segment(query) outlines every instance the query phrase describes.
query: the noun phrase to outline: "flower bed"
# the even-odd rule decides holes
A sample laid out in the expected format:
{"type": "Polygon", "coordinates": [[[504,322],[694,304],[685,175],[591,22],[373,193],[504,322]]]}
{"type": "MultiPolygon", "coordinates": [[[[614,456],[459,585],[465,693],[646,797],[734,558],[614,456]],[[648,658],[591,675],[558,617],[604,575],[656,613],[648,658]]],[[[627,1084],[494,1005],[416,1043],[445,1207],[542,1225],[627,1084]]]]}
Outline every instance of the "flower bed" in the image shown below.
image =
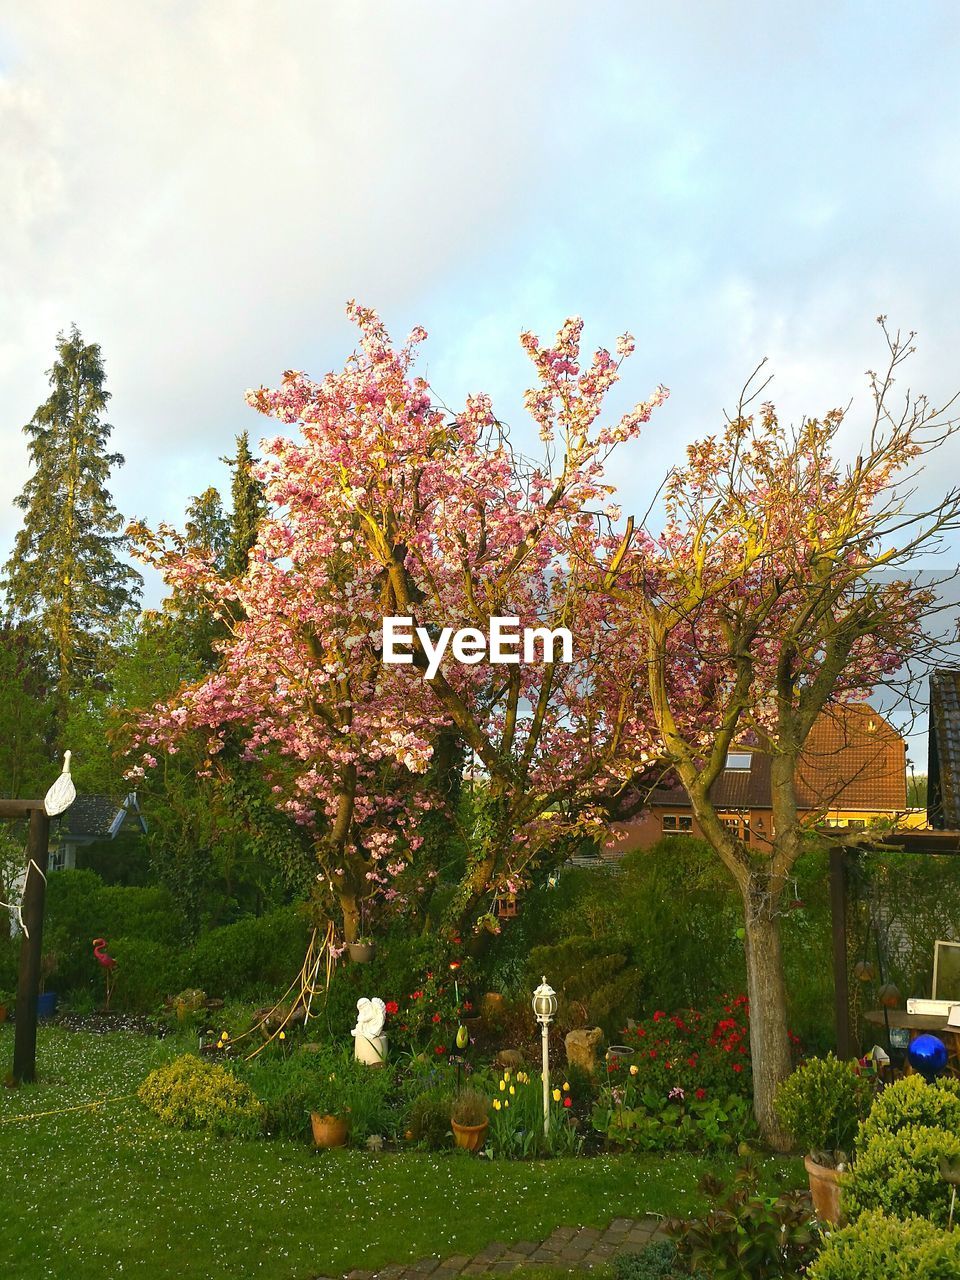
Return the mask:
{"type": "Polygon", "coordinates": [[[593,1126],[613,1144],[645,1150],[706,1149],[727,1146],[752,1133],[748,997],[739,994],[703,1011],[657,1012],[623,1033],[624,1044],[634,1052],[607,1063],[607,1080],[593,1113],[593,1126]]]}

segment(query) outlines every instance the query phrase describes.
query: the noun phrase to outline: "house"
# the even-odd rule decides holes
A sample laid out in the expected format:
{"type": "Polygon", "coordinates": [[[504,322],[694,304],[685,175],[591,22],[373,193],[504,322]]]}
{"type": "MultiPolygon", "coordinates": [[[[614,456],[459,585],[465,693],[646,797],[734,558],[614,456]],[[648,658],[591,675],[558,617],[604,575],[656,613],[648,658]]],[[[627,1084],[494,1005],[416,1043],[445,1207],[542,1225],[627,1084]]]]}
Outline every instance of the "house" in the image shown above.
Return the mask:
{"type": "Polygon", "coordinates": [[[121,801],[99,794],[79,795],[59,820],[58,828],[52,835],[48,865],[48,870],[70,869],[76,867],[76,852],[79,847],[115,838],[125,829],[135,828],[145,835],[148,829],[136,792],[130,792],[121,801]]]}
{"type": "MultiPolygon", "coordinates": [[[[819,717],[810,733],[796,772],[797,799],[802,818],[813,824],[862,829],[878,819],[897,819],[900,826],[926,826],[926,813],[907,810],[905,741],[882,715],[865,703],[832,706],[819,717]]],[[[741,839],[762,846],[773,834],[770,757],[748,746],[738,746],[728,753],[726,767],[711,788],[711,798],[720,818],[741,839]]],[[[701,833],[684,789],[679,785],[659,787],[652,792],[647,810],[634,821],[614,824],[601,851],[604,857],[615,859],[638,848],[649,848],[665,835],[701,833]]]]}
{"type": "Polygon", "coordinates": [[[929,681],[930,700],[928,724],[928,812],[930,827],[942,830],[960,830],[960,669],[941,669],[932,671],[929,681]]]}

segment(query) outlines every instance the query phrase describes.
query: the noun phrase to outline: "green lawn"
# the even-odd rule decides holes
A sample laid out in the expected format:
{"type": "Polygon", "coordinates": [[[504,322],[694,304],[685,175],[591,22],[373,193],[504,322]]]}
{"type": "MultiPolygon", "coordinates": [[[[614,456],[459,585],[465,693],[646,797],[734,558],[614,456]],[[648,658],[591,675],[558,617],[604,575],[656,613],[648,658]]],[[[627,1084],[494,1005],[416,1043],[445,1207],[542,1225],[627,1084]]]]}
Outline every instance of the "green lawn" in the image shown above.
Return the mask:
{"type": "MultiPolygon", "coordinates": [[[[316,1153],[293,1142],[213,1140],[165,1128],[130,1097],[90,1111],[43,1116],[36,1114],[133,1091],[151,1066],[178,1051],[175,1045],[126,1034],[97,1035],[43,1028],[37,1059],[44,1079],[36,1086],[0,1091],[0,1270],[5,1278],[83,1280],[132,1275],[146,1280],[268,1277],[272,1280],[300,1280],[439,1254],[474,1253],[492,1240],[537,1239],[561,1224],[602,1226],[615,1216],[688,1212],[699,1205],[696,1183],[705,1165],[698,1159],[620,1156],[578,1161],[492,1162],[452,1153],[375,1155],[354,1151],[316,1153]]],[[[770,1163],[771,1181],[799,1182],[799,1162],[770,1163]]],[[[5,1071],[12,1057],[12,1027],[0,1027],[0,1061],[5,1071]]]]}

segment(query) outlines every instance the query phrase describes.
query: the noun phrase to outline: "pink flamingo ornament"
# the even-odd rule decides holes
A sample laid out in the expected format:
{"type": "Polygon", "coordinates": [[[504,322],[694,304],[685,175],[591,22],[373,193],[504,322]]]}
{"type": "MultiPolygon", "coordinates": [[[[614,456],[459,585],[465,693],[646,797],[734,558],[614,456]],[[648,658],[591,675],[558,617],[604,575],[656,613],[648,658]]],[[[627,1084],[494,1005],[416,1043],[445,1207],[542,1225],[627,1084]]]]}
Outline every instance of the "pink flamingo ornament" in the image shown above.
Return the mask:
{"type": "Polygon", "coordinates": [[[109,1009],[112,992],[115,981],[116,960],[106,952],[106,940],[102,938],[96,938],[92,943],[95,958],[104,970],[106,994],[105,1008],[109,1009]]]}

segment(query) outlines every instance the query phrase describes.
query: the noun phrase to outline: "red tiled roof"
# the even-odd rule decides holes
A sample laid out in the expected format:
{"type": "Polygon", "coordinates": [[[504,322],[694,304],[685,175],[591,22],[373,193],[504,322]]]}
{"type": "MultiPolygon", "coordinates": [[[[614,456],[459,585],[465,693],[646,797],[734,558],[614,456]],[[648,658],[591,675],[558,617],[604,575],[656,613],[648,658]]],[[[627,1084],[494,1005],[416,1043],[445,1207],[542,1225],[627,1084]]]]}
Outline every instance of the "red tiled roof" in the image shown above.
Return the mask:
{"type": "MultiPolygon", "coordinates": [[[[823,712],[810,732],[796,775],[798,805],[802,810],[835,809],[897,812],[907,809],[904,740],[880,714],[866,704],[843,704],[823,712]]],[[[717,809],[771,809],[770,757],[753,751],[750,770],[724,770],[711,788],[711,800],[717,809]]],[[[690,807],[684,788],[657,788],[650,797],[650,807],[690,807]]]]}

